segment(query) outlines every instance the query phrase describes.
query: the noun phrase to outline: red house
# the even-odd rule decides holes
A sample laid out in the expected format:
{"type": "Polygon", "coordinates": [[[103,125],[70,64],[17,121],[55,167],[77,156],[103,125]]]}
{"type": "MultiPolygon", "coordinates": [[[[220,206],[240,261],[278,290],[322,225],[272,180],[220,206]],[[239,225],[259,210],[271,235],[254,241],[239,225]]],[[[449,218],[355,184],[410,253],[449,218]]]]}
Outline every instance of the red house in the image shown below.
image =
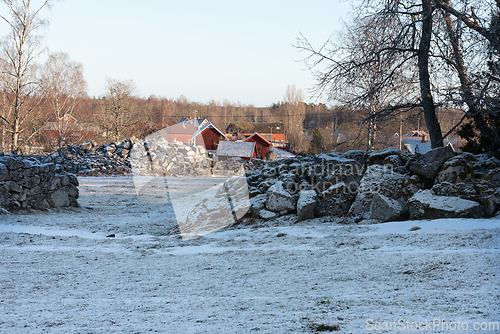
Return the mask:
{"type": "Polygon", "coordinates": [[[165,139],[169,142],[178,141],[191,145],[200,145],[209,150],[216,150],[219,143],[220,142],[228,139],[214,124],[207,120],[197,120],[183,119],[178,123],[167,127],[154,133],[154,134],[149,137],[161,137],[165,139]]]}
{"type": "Polygon", "coordinates": [[[256,146],[257,158],[264,160],[266,159],[266,154],[269,152],[272,145],[268,140],[263,137],[263,136],[256,132],[250,136],[244,141],[247,142],[255,142],[256,146]]]}
{"type": "Polygon", "coordinates": [[[57,122],[49,122],[44,125],[40,130],[40,134],[65,141],[70,139],[80,141],[86,140],[94,138],[101,129],[96,125],[88,123],[77,123],[77,120],[69,114],[65,114],[65,115],[59,118],[57,122]]]}
{"type": "MultiPolygon", "coordinates": [[[[286,143],[285,131],[284,126],[280,123],[256,123],[248,122],[250,123],[245,123],[237,129],[237,137],[243,139],[247,138],[255,133],[259,133],[262,137],[266,138],[269,142],[278,143],[282,145],[286,143]]],[[[233,128],[228,128],[227,131],[233,130],[234,126],[233,124],[233,128]]],[[[228,127],[232,125],[230,124],[228,127]]]]}

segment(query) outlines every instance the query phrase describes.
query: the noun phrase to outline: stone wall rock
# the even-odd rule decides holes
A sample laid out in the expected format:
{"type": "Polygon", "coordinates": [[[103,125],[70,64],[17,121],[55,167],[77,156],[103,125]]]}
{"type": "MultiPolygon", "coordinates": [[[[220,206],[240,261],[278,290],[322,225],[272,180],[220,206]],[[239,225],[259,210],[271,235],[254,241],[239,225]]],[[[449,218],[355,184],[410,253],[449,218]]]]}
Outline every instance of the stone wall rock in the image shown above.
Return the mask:
{"type": "Polygon", "coordinates": [[[299,220],[305,220],[314,218],[314,214],[317,200],[317,195],[316,191],[312,190],[300,190],[297,205],[297,214],[299,220]]]}
{"type": "Polygon", "coordinates": [[[274,212],[282,212],[284,211],[291,212],[296,210],[296,205],[297,199],[292,196],[284,187],[282,181],[277,181],[274,185],[269,188],[267,192],[266,202],[266,206],[267,210],[274,212]]]}
{"type": "Polygon", "coordinates": [[[454,156],[454,150],[449,146],[437,148],[430,151],[423,155],[417,155],[411,159],[408,163],[408,167],[409,171],[415,174],[424,178],[427,182],[427,183],[432,185],[436,176],[438,172],[445,162],[454,156]]]}
{"type": "Polygon", "coordinates": [[[376,220],[384,222],[391,221],[396,221],[404,219],[406,211],[403,205],[402,205],[396,200],[390,198],[381,194],[374,194],[372,201],[372,205],[370,211],[370,219],[376,220]]]}
{"type": "Polygon", "coordinates": [[[371,214],[371,210],[373,203],[373,195],[379,194],[399,202],[405,211],[407,210],[406,204],[408,199],[419,190],[423,187],[418,177],[405,174],[396,173],[393,169],[387,166],[377,165],[369,166],[360,183],[356,198],[349,211],[349,215],[363,219],[369,219],[371,214]]]}
{"type": "Polygon", "coordinates": [[[482,218],[484,214],[479,203],[473,201],[450,196],[437,196],[429,189],[418,191],[408,202],[410,219],[416,220],[423,219],[454,218],[482,218]]]}
{"type": "Polygon", "coordinates": [[[64,171],[56,171],[56,166],[52,163],[46,163],[33,156],[24,156],[8,154],[4,156],[0,156],[0,207],[6,210],[31,209],[44,209],[69,206],[78,206],[77,200],[79,196],[77,177],[64,171]]]}

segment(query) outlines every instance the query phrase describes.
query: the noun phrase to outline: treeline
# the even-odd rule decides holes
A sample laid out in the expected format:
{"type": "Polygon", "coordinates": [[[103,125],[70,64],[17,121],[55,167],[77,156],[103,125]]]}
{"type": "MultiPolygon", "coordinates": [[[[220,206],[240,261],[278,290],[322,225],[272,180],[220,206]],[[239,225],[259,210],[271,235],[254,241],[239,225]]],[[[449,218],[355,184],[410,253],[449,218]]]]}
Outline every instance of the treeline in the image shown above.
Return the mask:
{"type": "MultiPolygon", "coordinates": [[[[142,138],[166,126],[177,123],[181,118],[206,118],[223,131],[231,122],[238,127],[245,127],[246,123],[259,122],[284,124],[286,134],[291,130],[286,127],[289,118],[303,117],[302,123],[304,140],[303,150],[307,148],[309,142],[312,138],[312,130],[317,127],[321,129],[328,149],[338,146],[339,150],[356,149],[366,149],[366,111],[347,107],[329,107],[325,104],[303,103],[303,114],[296,114],[288,115],[287,110],[288,106],[286,102],[279,102],[267,107],[259,107],[226,101],[211,101],[207,103],[192,102],[183,96],[175,99],[153,96],[147,98],[133,97],[134,109],[132,117],[138,121],[125,129],[121,139],[133,137],[142,138]],[[337,138],[340,133],[349,138],[339,143],[337,138]]],[[[420,110],[416,109],[403,114],[399,117],[388,117],[378,120],[377,125],[376,148],[388,147],[391,143],[386,140],[389,135],[400,134],[400,130],[405,134],[419,128],[426,130],[425,120],[420,110]]],[[[90,98],[80,99],[73,115],[79,123],[99,123],[101,113],[107,97],[90,98]]],[[[437,111],[444,130],[450,130],[459,120],[463,112],[450,108],[442,108],[437,111]]],[[[102,132],[96,140],[103,142],[116,139],[102,132]]],[[[69,138],[65,144],[74,143],[74,139],[69,138]]]]}
{"type": "MultiPolygon", "coordinates": [[[[288,137],[291,131],[289,124],[289,118],[302,118],[302,141],[296,143],[297,150],[307,150],[312,137],[313,129],[319,127],[324,138],[327,150],[335,148],[340,151],[351,149],[366,149],[367,130],[366,110],[343,107],[329,107],[324,104],[302,103],[302,114],[287,114],[287,102],[279,102],[267,107],[259,107],[238,103],[211,101],[207,103],[192,102],[183,96],[175,99],[153,96],[146,98],[130,96],[130,109],[127,113],[131,125],[125,126],[118,138],[105,129],[105,123],[111,120],[102,117],[110,98],[105,96],[92,98],[84,96],[71,101],[72,109],[66,112],[75,119],[78,124],[91,124],[99,126],[101,130],[88,136],[73,136],[62,128],[57,139],[42,131],[26,142],[27,147],[43,146],[51,150],[70,144],[76,145],[89,139],[94,139],[101,143],[132,137],[143,138],[169,125],[177,123],[181,118],[206,118],[223,131],[231,123],[243,128],[248,123],[259,122],[283,124],[288,137]]],[[[424,117],[418,108],[406,113],[400,117],[386,117],[378,121],[374,147],[377,149],[395,145],[393,136],[400,133],[405,134],[413,130],[426,128],[424,117]]],[[[34,120],[34,124],[47,124],[47,122],[56,122],[64,113],[54,114],[51,102],[48,98],[43,101],[34,120]]],[[[445,131],[450,130],[460,119],[462,111],[449,108],[442,108],[437,113],[445,131]]],[[[0,150],[8,151],[12,139],[4,122],[0,128],[0,150]]],[[[1,100],[9,99],[4,96],[1,100]]]]}

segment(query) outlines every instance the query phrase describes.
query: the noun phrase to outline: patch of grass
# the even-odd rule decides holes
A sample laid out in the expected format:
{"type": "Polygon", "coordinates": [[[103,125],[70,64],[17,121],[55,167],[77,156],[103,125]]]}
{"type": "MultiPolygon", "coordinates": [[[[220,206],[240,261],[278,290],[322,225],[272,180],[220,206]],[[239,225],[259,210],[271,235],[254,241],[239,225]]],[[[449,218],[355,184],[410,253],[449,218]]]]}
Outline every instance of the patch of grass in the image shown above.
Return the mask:
{"type": "Polygon", "coordinates": [[[415,226],[411,228],[410,227],[409,231],[416,231],[421,229],[421,227],[417,226],[415,226]]]}

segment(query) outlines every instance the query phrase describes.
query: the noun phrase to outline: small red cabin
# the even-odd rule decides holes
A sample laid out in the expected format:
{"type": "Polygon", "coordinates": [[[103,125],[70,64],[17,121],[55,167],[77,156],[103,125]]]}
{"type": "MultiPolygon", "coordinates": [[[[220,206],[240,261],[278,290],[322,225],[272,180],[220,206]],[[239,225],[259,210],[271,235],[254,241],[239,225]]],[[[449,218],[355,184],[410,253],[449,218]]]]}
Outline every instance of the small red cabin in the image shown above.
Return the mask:
{"type": "Polygon", "coordinates": [[[268,140],[263,137],[263,136],[256,132],[246,139],[245,142],[255,142],[256,144],[257,158],[264,160],[266,159],[266,154],[269,152],[272,145],[268,140]]]}

